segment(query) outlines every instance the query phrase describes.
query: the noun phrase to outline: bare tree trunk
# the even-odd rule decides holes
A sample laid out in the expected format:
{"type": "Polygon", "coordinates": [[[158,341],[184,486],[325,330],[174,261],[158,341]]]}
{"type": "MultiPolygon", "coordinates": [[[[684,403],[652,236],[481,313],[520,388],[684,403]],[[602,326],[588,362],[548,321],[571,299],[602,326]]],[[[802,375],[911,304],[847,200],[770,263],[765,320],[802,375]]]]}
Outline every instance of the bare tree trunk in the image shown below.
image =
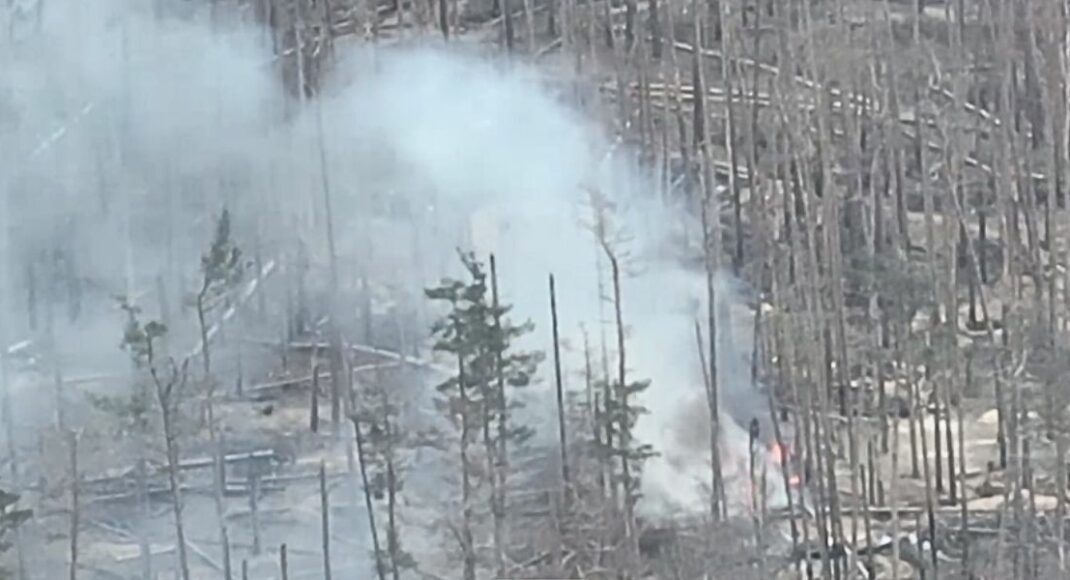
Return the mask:
{"type": "Polygon", "coordinates": [[[473,531],[471,468],[469,453],[469,447],[470,429],[469,418],[471,404],[468,397],[466,381],[467,381],[465,360],[463,352],[458,352],[458,383],[461,427],[459,447],[460,451],[462,490],[462,528],[460,532],[460,541],[463,552],[463,580],[476,580],[476,558],[473,531]]]}
{"type": "Polygon", "coordinates": [[[932,362],[926,366],[926,372],[930,380],[932,387],[932,399],[934,407],[933,414],[933,432],[935,457],[934,461],[935,491],[939,494],[944,493],[943,472],[943,449],[941,425],[942,404],[941,381],[938,377],[933,377],[931,369],[932,362]]]}
{"type": "Polygon", "coordinates": [[[324,574],[324,580],[332,580],[332,571],[330,549],[330,524],[328,495],[325,466],[324,462],[321,460],[319,471],[319,486],[321,514],[321,529],[322,551],[324,574]]]}
{"type": "Polygon", "coordinates": [[[182,513],[182,505],[180,488],[178,478],[179,463],[177,441],[177,435],[174,429],[172,403],[169,396],[164,396],[161,391],[160,403],[162,410],[161,414],[163,426],[168,464],[168,476],[171,495],[179,566],[182,580],[190,580],[190,575],[186,541],[182,513]]]}
{"type": "Polygon", "coordinates": [[[137,457],[135,469],[135,482],[138,507],[140,532],[138,538],[141,569],[141,580],[153,580],[152,556],[147,531],[148,524],[150,517],[150,508],[148,492],[146,454],[143,437],[137,436],[135,445],[137,457]]]}
{"type": "Polygon", "coordinates": [[[900,546],[899,483],[899,437],[898,414],[893,422],[892,429],[890,504],[892,519],[892,580],[899,580],[900,546]]]}
{"type": "Polygon", "coordinates": [[[320,420],[319,415],[319,375],[320,369],[318,364],[312,364],[312,382],[310,392],[309,426],[312,433],[318,433],[320,420]]]}
{"type": "Polygon", "coordinates": [[[1056,549],[1059,568],[1060,572],[1065,573],[1067,568],[1066,557],[1066,543],[1065,539],[1066,525],[1065,519],[1067,510],[1065,490],[1067,489],[1066,440],[1061,416],[1056,437],[1056,467],[1055,481],[1057,490],[1056,497],[1055,523],[1056,533],[1056,549]]]}
{"type": "MultiPolygon", "coordinates": [[[[397,520],[397,495],[399,484],[397,478],[393,452],[386,458],[388,511],[387,548],[390,558],[392,580],[400,580],[399,562],[400,557],[399,534],[397,520]]],[[[385,427],[388,438],[393,436],[390,424],[387,421],[385,427]]]]}
{"type": "MultiPolygon", "coordinates": [[[[796,518],[796,510],[794,494],[789,473],[789,447],[783,438],[780,420],[777,413],[776,396],[776,388],[769,388],[767,400],[770,421],[773,427],[775,442],[779,449],[781,475],[787,501],[793,554],[798,548],[799,540],[799,533],[796,518]]],[[[772,279],[772,299],[775,310],[786,309],[787,300],[784,294],[784,270],[780,268],[783,262],[779,249],[772,249],[773,266],[772,279]]],[[[702,355],[702,342],[700,324],[696,319],[695,327],[699,350],[701,366],[704,376],[706,367],[702,355]]],[[[798,477],[797,483],[800,490],[804,488],[802,477],[798,477]]],[[[778,356],[788,359],[790,357],[778,348],[778,356]]],[[[789,377],[785,376],[781,379],[787,382],[789,377]]],[[[788,363],[784,360],[786,368],[788,363]]]]}
{"type": "Polygon", "coordinates": [[[71,484],[71,493],[70,497],[71,503],[70,530],[69,528],[70,542],[69,554],[70,558],[69,569],[69,580],[77,580],[78,558],[78,545],[81,507],[79,499],[80,483],[80,477],[78,463],[78,435],[71,431],[68,435],[69,443],[69,456],[71,484]]]}
{"type": "Polygon", "coordinates": [[[439,29],[444,39],[448,40],[450,35],[449,14],[449,5],[448,0],[438,0],[439,29]]]}
{"type": "Polygon", "coordinates": [[[233,567],[232,564],[232,557],[229,536],[226,527],[223,527],[221,532],[222,540],[223,562],[223,572],[224,580],[232,580],[233,567]]]}
{"type": "Polygon", "coordinates": [[[628,417],[631,408],[628,393],[626,354],[621,290],[620,269],[618,259],[604,239],[603,246],[611,267],[614,312],[617,335],[618,358],[617,383],[620,389],[618,402],[621,416],[618,424],[619,446],[621,453],[621,470],[624,487],[624,513],[625,537],[629,542],[633,557],[638,558],[638,538],[635,532],[635,519],[634,508],[638,497],[637,482],[633,480],[633,468],[630,454],[632,442],[632,431],[628,417]]]}
{"type": "Polygon", "coordinates": [[[535,22],[534,8],[531,0],[522,0],[522,9],[525,28],[525,38],[529,54],[533,54],[535,50],[535,29],[534,20],[535,22]]]}
{"type": "Polygon", "coordinates": [[[329,323],[328,331],[329,335],[330,351],[328,363],[331,375],[331,411],[332,431],[335,437],[341,436],[342,427],[342,408],[343,404],[342,397],[345,390],[344,380],[347,372],[341,334],[338,326],[339,322],[334,318],[334,314],[338,313],[339,309],[332,307],[332,318],[329,323]]]}
{"type": "MultiPolygon", "coordinates": [[[[508,405],[504,372],[503,349],[496,349],[495,358],[496,402],[498,406],[496,467],[492,472],[492,477],[497,477],[492,504],[494,523],[494,536],[499,576],[505,575],[503,550],[508,541],[509,534],[507,506],[507,482],[509,466],[508,455],[508,405]]],[[[499,335],[502,331],[496,260],[493,254],[489,258],[491,279],[492,307],[495,311],[494,329],[499,335]]]]}
{"type": "Polygon", "coordinates": [[[512,0],[500,0],[502,7],[505,43],[507,52],[511,54],[515,51],[515,25],[513,20],[512,7],[512,0]]]}
{"type": "MultiPolygon", "coordinates": [[[[952,435],[952,383],[954,374],[959,370],[953,364],[949,378],[949,382],[945,391],[947,416],[945,420],[945,438],[948,444],[947,452],[948,460],[949,499],[951,504],[954,505],[958,502],[958,487],[957,483],[955,458],[954,439],[952,435]]],[[[961,400],[958,405],[961,406],[961,400]]]]}
{"type": "MultiPolygon", "coordinates": [[[[361,431],[356,408],[350,418],[354,428],[357,454],[363,486],[365,505],[373,546],[376,571],[379,580],[385,580],[385,567],[382,561],[382,556],[376,523],[373,503],[367,473],[367,461],[365,452],[363,435],[361,431]]],[[[393,489],[389,490],[393,495],[393,489]]]]}
{"type": "Polygon", "coordinates": [[[225,518],[225,497],[226,465],[224,457],[225,452],[224,445],[215,423],[213,395],[209,392],[206,402],[206,414],[209,430],[209,437],[213,455],[213,496],[220,536],[224,552],[224,574],[225,580],[231,580],[232,574],[229,550],[229,542],[227,534],[225,518]]]}
{"type": "Polygon", "coordinates": [[[280,568],[281,580],[289,580],[289,569],[288,562],[287,545],[284,543],[280,545],[280,568]]]}
{"type": "Polygon", "coordinates": [[[261,551],[261,536],[259,506],[260,480],[259,467],[255,462],[251,462],[249,466],[251,472],[247,477],[247,484],[249,495],[249,504],[251,517],[252,539],[252,554],[257,557],[261,551]]]}
{"type": "Polygon", "coordinates": [[[755,418],[750,422],[748,448],[748,470],[751,500],[751,506],[755,545],[758,561],[759,577],[766,578],[767,574],[766,550],[762,530],[764,523],[762,502],[765,493],[764,484],[764,477],[760,482],[757,471],[759,431],[759,421],[755,418]]]}
{"type": "MultiPolygon", "coordinates": [[[[660,6],[657,0],[648,0],[649,23],[652,37],[651,46],[651,56],[655,61],[660,60],[662,56],[663,32],[661,22],[660,6]]],[[[668,132],[668,125],[665,125],[664,131],[668,132]]],[[[668,97],[668,93],[666,93],[666,100],[668,97]]],[[[670,46],[670,51],[674,50],[670,46]]]]}
{"type": "Polygon", "coordinates": [[[54,328],[54,306],[48,305],[48,341],[51,358],[55,401],[55,426],[58,433],[67,433],[66,420],[66,408],[64,388],[62,358],[58,346],[54,328]]]}
{"type": "Polygon", "coordinates": [[[554,276],[550,274],[549,279],[549,285],[551,312],[554,359],[555,382],[557,403],[562,484],[562,495],[567,513],[569,500],[571,493],[571,483],[568,460],[565,412],[565,404],[560,355],[557,307],[554,276]]]}
{"type": "MultiPolygon", "coordinates": [[[[718,205],[712,186],[707,184],[706,199],[702,201],[702,211],[706,267],[708,343],[708,358],[707,362],[709,379],[707,393],[707,402],[710,419],[711,488],[710,508],[712,518],[719,519],[724,516],[724,490],[719,442],[720,436],[720,419],[718,395],[717,334],[717,302],[714,277],[719,259],[719,228],[715,225],[719,219],[717,211],[718,205]]],[[[709,165],[708,145],[702,144],[704,167],[709,165]]],[[[705,180],[710,179],[710,169],[703,169],[705,180]]]]}
{"type": "Polygon", "coordinates": [[[207,320],[206,319],[206,306],[205,301],[207,296],[209,280],[206,277],[201,288],[196,297],[196,309],[200,334],[202,362],[203,366],[204,376],[207,381],[210,376],[211,372],[211,362],[207,320]]]}
{"type": "MultiPolygon", "coordinates": [[[[1007,469],[1008,463],[1008,438],[1007,434],[1008,424],[1007,401],[1004,391],[1004,385],[1001,372],[1002,362],[997,362],[997,371],[994,376],[994,391],[997,414],[997,443],[999,454],[999,464],[1001,469],[1007,469]]],[[[1001,352],[998,356],[999,361],[1010,355],[1009,344],[1009,337],[1010,331],[1008,314],[1009,309],[1004,302],[1001,313],[1001,320],[1005,323],[1001,339],[1001,352]]]]}
{"type": "Polygon", "coordinates": [[[970,549],[971,539],[968,532],[969,526],[969,509],[965,483],[966,477],[966,462],[964,426],[965,417],[963,407],[965,392],[972,392],[973,374],[973,367],[972,356],[967,356],[965,371],[965,384],[964,389],[961,393],[956,407],[958,424],[957,433],[959,448],[959,478],[963,485],[961,507],[961,527],[960,532],[963,543],[962,554],[962,565],[964,573],[968,577],[970,570],[970,549]]]}

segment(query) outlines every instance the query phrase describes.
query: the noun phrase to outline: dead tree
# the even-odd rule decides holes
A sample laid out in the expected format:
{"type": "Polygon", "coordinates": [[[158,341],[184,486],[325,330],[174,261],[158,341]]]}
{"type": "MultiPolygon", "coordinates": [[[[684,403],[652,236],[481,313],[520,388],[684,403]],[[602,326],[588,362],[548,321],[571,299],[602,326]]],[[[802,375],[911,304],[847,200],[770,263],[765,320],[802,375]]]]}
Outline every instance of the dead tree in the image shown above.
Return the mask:
{"type": "Polygon", "coordinates": [[[324,570],[324,580],[331,580],[332,576],[331,556],[330,547],[330,526],[329,499],[325,466],[324,462],[321,461],[319,468],[319,488],[321,515],[321,530],[322,554],[324,570]]]}
{"type": "Polygon", "coordinates": [[[69,456],[71,487],[70,491],[71,509],[70,523],[69,580],[77,580],[78,558],[78,546],[81,506],[79,501],[80,481],[78,462],[78,435],[71,431],[68,435],[69,447],[69,456]]]}
{"type": "Polygon", "coordinates": [[[369,482],[368,473],[368,460],[366,452],[364,435],[361,428],[361,420],[358,410],[354,409],[350,418],[354,428],[357,457],[359,465],[365,503],[370,531],[372,539],[376,573],[379,580],[385,580],[385,568],[382,558],[383,554],[380,545],[372,496],[374,492],[369,482]]]}
{"type": "Polygon", "coordinates": [[[556,293],[554,276],[550,274],[549,279],[549,287],[551,311],[554,360],[555,386],[557,402],[560,452],[561,458],[561,470],[563,490],[563,496],[567,498],[571,487],[568,458],[565,413],[565,405],[560,356],[556,293]]]}

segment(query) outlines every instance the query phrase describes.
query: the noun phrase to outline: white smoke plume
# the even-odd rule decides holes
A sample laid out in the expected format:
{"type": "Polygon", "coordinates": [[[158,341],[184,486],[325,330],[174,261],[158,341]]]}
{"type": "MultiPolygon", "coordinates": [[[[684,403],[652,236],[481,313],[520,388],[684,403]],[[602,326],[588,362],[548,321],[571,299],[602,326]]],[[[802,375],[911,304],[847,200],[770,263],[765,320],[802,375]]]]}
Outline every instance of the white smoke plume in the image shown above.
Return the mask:
{"type": "MultiPolygon", "coordinates": [[[[581,327],[586,328],[597,352],[603,314],[610,351],[616,350],[611,305],[599,304],[599,265],[606,295],[610,295],[608,268],[591,230],[590,190],[598,191],[616,205],[612,219],[628,239],[618,246],[624,266],[622,301],[627,334],[628,371],[634,379],[651,379],[651,386],[639,402],[650,411],[639,422],[637,438],[654,446],[661,456],[649,460],[644,476],[645,507],[652,512],[701,509],[708,504],[701,488],[709,483],[709,420],[694,331],[695,319],[705,320],[706,275],[665,250],[690,225],[687,213],[659,202],[655,182],[636,168],[626,148],[550,95],[532,69],[510,69],[457,52],[423,50],[388,53],[379,64],[381,73],[361,76],[352,93],[343,91],[332,105],[339,107],[334,139],[345,141],[338,131],[375,144],[370,148],[400,162],[435,199],[434,219],[451,224],[446,231],[462,232],[458,240],[432,239],[448,264],[453,245],[497,256],[504,297],[515,305],[516,316],[536,320],[539,330],[528,347],[550,349],[548,274],[556,275],[562,339],[569,347],[564,364],[573,377],[583,366],[581,327]]],[[[772,440],[766,402],[750,378],[753,317],[740,294],[741,284],[719,274],[715,282],[720,312],[718,363],[726,449],[736,459],[745,459],[748,446],[747,424],[755,416],[763,426],[763,442],[772,440]]],[[[546,364],[539,399],[538,427],[547,444],[555,438],[551,365],[546,364]]],[[[580,381],[572,377],[569,387],[581,389],[580,381]]],[[[779,481],[776,470],[768,479],[779,481]]]]}

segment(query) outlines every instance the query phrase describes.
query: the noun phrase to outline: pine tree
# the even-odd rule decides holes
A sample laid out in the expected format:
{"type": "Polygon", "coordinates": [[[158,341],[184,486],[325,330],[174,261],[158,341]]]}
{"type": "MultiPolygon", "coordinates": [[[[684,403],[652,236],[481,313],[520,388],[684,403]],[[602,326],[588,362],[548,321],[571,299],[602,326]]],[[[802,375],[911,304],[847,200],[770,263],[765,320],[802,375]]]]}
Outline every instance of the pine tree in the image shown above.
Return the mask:
{"type": "Polygon", "coordinates": [[[202,279],[200,287],[194,297],[194,303],[197,313],[201,339],[201,346],[204,373],[206,377],[210,374],[210,358],[208,329],[206,317],[209,311],[218,304],[217,300],[222,297],[240,282],[243,274],[242,253],[233,241],[231,231],[231,220],[229,211],[224,207],[217,221],[213,238],[209,249],[201,258],[202,279]]]}
{"type": "Polygon", "coordinates": [[[188,374],[189,357],[178,363],[172,358],[168,357],[165,365],[161,364],[160,342],[165,338],[168,332],[167,326],[154,320],[143,324],[139,319],[140,309],[123,299],[120,304],[128,316],[121,347],[129,353],[136,367],[147,370],[155,390],[159,408],[168,466],[168,476],[172,503],[179,568],[182,580],[189,580],[190,575],[183,517],[183,509],[178,478],[179,460],[177,420],[181,401],[188,383],[188,374]]]}
{"type": "MultiPolygon", "coordinates": [[[[443,397],[443,408],[460,433],[463,516],[461,542],[465,555],[464,579],[475,578],[475,558],[471,535],[472,517],[472,466],[469,447],[481,439],[487,455],[490,482],[499,481],[495,470],[501,469],[507,444],[520,445],[532,435],[531,429],[510,421],[510,416],[521,404],[507,395],[505,387],[520,388],[530,385],[538,365],[544,357],[543,353],[516,351],[511,346],[535,327],[530,320],[516,325],[506,317],[512,306],[493,301],[486,270],[473,254],[461,252],[460,258],[467,274],[467,280],[444,279],[440,285],[424,291],[430,300],[449,304],[447,315],[433,324],[434,350],[452,355],[457,360],[457,375],[438,385],[437,390],[443,397]],[[491,427],[507,425],[502,431],[491,427]]],[[[496,518],[505,518],[504,505],[495,505],[493,511],[496,518]]],[[[495,502],[502,502],[503,494],[492,494],[495,502]]],[[[495,546],[500,554],[504,546],[495,546]]]]}

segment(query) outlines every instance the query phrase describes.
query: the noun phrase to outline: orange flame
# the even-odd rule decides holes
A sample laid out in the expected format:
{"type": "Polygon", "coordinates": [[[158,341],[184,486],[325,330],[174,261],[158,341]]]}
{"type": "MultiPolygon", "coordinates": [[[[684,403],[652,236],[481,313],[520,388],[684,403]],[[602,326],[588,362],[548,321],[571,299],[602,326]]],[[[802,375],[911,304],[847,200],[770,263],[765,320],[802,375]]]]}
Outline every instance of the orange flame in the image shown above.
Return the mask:
{"type": "MultiPolygon", "coordinates": [[[[785,449],[781,444],[774,442],[770,447],[770,456],[775,465],[779,467],[782,465],[787,453],[785,449]]],[[[798,487],[801,483],[801,479],[799,475],[795,474],[791,474],[788,479],[789,486],[794,487],[798,487]]]]}
{"type": "Polygon", "coordinates": [[[782,462],[784,458],[784,451],[782,446],[778,443],[774,442],[771,446],[770,450],[771,458],[774,463],[779,466],[782,462]]]}

